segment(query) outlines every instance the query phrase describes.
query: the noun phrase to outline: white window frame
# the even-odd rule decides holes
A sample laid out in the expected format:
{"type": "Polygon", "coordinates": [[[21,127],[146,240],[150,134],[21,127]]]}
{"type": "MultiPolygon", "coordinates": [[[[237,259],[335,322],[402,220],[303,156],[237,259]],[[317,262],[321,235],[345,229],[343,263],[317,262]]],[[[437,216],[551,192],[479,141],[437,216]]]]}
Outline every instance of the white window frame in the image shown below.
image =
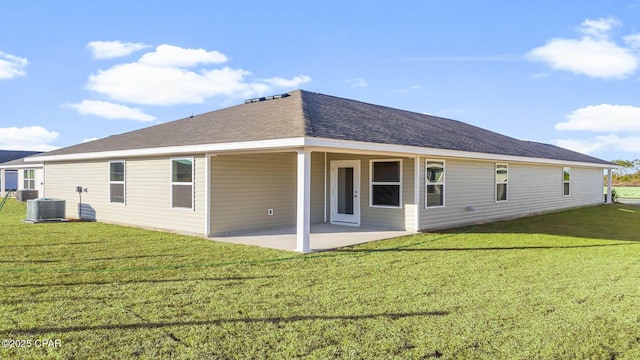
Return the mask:
{"type": "Polygon", "coordinates": [[[562,181],[563,179],[562,191],[563,197],[569,197],[571,194],[571,167],[563,167],[562,170],[562,181]],[[569,190],[568,194],[565,194],[564,188],[567,183],[569,186],[569,190]],[[568,181],[564,179],[564,175],[566,171],[569,175],[569,179],[568,181]]]}
{"type": "Polygon", "coordinates": [[[509,189],[508,180],[510,175],[509,172],[509,165],[506,163],[496,163],[494,169],[494,179],[495,183],[494,190],[494,199],[496,203],[499,203],[508,202],[509,198],[509,189]],[[498,166],[505,166],[507,171],[507,181],[502,182],[498,182],[498,166]],[[499,200],[498,197],[498,185],[505,185],[506,189],[505,198],[504,200],[499,200]]]}
{"type": "Polygon", "coordinates": [[[389,159],[371,159],[369,162],[369,207],[374,208],[380,208],[401,209],[403,206],[403,163],[402,159],[397,158],[389,159]],[[373,205],[373,185],[399,185],[399,206],[379,205],[373,205]],[[399,162],[399,182],[374,182],[373,179],[374,162],[399,162]]]}
{"type": "Polygon", "coordinates": [[[112,204],[122,205],[126,205],[126,198],[127,200],[126,191],[126,160],[113,160],[108,162],[109,190],[109,203],[112,204]],[[123,181],[111,181],[111,163],[123,163],[123,181]],[[112,202],[111,189],[112,184],[116,185],[119,184],[123,185],[123,202],[112,202]]]}
{"type": "Polygon", "coordinates": [[[425,209],[441,208],[445,207],[446,201],[446,161],[438,159],[425,159],[425,170],[424,174],[425,182],[425,194],[424,205],[425,209]],[[442,185],[442,205],[429,206],[427,198],[428,196],[428,185],[442,185]],[[443,182],[429,182],[427,175],[428,169],[428,164],[431,163],[442,163],[443,178],[443,182]]]}
{"type": "Polygon", "coordinates": [[[195,180],[195,162],[194,157],[175,157],[170,159],[169,171],[170,185],[170,195],[169,202],[171,209],[180,210],[195,210],[195,188],[194,184],[195,180]],[[173,182],[173,167],[174,161],[178,161],[181,160],[191,160],[191,182],[173,182]],[[173,201],[173,186],[191,186],[191,207],[178,207],[174,206],[173,201]]]}
{"type": "Polygon", "coordinates": [[[35,178],[35,169],[23,169],[23,188],[26,190],[35,190],[36,185],[35,178]],[[25,186],[25,185],[27,181],[31,182],[29,187],[25,186]],[[27,177],[27,173],[29,173],[34,176],[32,177],[27,177]],[[30,186],[32,182],[33,186],[30,186]]]}

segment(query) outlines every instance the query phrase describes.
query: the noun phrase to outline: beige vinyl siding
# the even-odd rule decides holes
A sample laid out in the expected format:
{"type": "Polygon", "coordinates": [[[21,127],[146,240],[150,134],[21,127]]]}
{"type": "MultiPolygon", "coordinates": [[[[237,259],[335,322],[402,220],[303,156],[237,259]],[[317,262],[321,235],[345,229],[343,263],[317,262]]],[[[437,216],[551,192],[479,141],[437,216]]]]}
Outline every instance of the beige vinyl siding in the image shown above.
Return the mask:
{"type": "Polygon", "coordinates": [[[293,152],[283,153],[250,154],[244,155],[220,155],[211,158],[211,235],[220,235],[232,232],[248,230],[273,228],[296,225],[296,188],[297,154],[293,152]],[[268,209],[273,209],[273,215],[268,216],[268,209]]]}
{"type": "MultiPolygon", "coordinates": [[[[324,222],[324,208],[325,204],[324,199],[325,187],[324,189],[325,169],[324,171],[325,156],[325,152],[312,152],[311,165],[311,209],[310,220],[312,224],[324,222]]],[[[329,168],[327,168],[326,172],[327,180],[329,177],[329,168]]],[[[326,184],[328,193],[329,190],[329,181],[328,179],[326,184]]],[[[330,210],[327,209],[327,217],[330,210]]]]}
{"type": "MultiPolygon", "coordinates": [[[[360,202],[361,226],[368,226],[393,229],[406,229],[406,224],[405,213],[412,210],[410,205],[407,209],[406,204],[413,204],[413,187],[414,176],[413,159],[394,156],[364,155],[328,153],[328,167],[331,160],[360,160],[361,171],[360,178],[360,202]],[[400,159],[402,162],[402,208],[393,208],[371,207],[369,204],[370,188],[370,160],[383,160],[386,159],[400,159]]],[[[331,202],[331,195],[329,190],[327,193],[327,203],[331,202]]]]}
{"type": "Polygon", "coordinates": [[[82,193],[82,201],[86,214],[95,213],[95,219],[99,221],[161,229],[186,233],[205,234],[205,158],[197,155],[194,159],[194,209],[175,209],[171,207],[171,160],[167,157],[158,158],[108,159],[97,161],[58,162],[45,164],[45,189],[47,197],[65,199],[68,218],[77,218],[79,194],[75,190],[78,185],[88,190],[82,193]],[[125,186],[126,204],[109,204],[109,160],[125,160],[126,181],[125,186]]]}
{"type": "MultiPolygon", "coordinates": [[[[495,178],[495,162],[483,161],[468,161],[447,159],[445,179],[445,208],[424,208],[424,203],[420,204],[421,220],[421,229],[435,229],[524,216],[541,212],[602,203],[602,169],[571,167],[571,196],[563,197],[562,166],[552,166],[516,163],[509,163],[508,182],[508,201],[495,202],[496,191],[495,178]],[[474,210],[467,210],[470,205],[474,210]]],[[[424,159],[421,159],[421,197],[424,197],[424,159]]]]}

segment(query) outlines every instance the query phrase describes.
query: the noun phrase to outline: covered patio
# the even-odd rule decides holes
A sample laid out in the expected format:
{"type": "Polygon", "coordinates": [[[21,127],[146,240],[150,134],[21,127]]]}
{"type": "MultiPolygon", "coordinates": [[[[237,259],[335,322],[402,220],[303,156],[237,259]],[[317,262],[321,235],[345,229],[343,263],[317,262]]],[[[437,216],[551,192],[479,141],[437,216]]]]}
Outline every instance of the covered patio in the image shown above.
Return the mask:
{"type": "MultiPolygon", "coordinates": [[[[388,229],[365,226],[356,227],[352,226],[345,226],[329,224],[313,224],[310,228],[310,248],[307,252],[314,252],[331,250],[336,248],[350,246],[374,241],[415,234],[415,232],[388,229]]],[[[285,227],[266,230],[236,232],[228,235],[222,236],[209,237],[210,240],[239,244],[256,246],[291,251],[296,251],[296,227],[285,227]]]]}

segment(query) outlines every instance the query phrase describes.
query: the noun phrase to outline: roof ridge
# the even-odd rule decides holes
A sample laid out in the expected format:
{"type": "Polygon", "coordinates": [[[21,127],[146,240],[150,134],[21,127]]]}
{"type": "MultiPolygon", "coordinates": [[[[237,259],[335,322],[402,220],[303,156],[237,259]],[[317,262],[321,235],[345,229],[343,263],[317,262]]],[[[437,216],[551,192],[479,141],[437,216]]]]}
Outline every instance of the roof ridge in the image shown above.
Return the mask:
{"type": "Polygon", "coordinates": [[[314,132],[313,122],[311,118],[311,115],[308,109],[308,105],[306,99],[306,95],[310,92],[300,89],[299,89],[301,100],[302,112],[304,117],[305,127],[305,135],[315,136],[315,130],[314,132]]]}

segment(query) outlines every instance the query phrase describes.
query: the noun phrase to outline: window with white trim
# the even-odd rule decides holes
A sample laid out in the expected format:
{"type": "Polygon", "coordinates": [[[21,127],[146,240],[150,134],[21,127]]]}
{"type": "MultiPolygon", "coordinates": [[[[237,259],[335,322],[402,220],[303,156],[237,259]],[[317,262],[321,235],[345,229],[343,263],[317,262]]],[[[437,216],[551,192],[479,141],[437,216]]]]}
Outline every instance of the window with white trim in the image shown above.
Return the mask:
{"type": "Polygon", "coordinates": [[[109,199],[110,203],[118,203],[125,204],[125,161],[110,161],[109,164],[109,199]]]}
{"type": "Polygon", "coordinates": [[[445,203],[445,161],[440,161],[426,160],[425,169],[426,169],[425,180],[426,191],[425,192],[425,208],[443,207],[445,203]]]}
{"type": "Polygon", "coordinates": [[[563,196],[569,196],[570,194],[571,167],[563,167],[563,196]]]}
{"type": "Polygon", "coordinates": [[[379,207],[402,208],[401,200],[402,186],[402,160],[370,160],[370,207],[379,207]]]}
{"type": "Polygon", "coordinates": [[[504,201],[508,201],[508,188],[507,184],[508,178],[508,164],[501,164],[497,163],[495,167],[495,172],[496,194],[496,202],[504,201]]]}
{"type": "Polygon", "coordinates": [[[172,168],[171,179],[171,203],[173,208],[182,208],[193,209],[193,178],[194,170],[193,165],[194,163],[193,158],[177,158],[175,159],[171,159],[172,168]]]}
{"type": "Polygon", "coordinates": [[[27,169],[23,170],[23,188],[28,190],[33,189],[35,189],[35,170],[33,169],[27,169]]]}

